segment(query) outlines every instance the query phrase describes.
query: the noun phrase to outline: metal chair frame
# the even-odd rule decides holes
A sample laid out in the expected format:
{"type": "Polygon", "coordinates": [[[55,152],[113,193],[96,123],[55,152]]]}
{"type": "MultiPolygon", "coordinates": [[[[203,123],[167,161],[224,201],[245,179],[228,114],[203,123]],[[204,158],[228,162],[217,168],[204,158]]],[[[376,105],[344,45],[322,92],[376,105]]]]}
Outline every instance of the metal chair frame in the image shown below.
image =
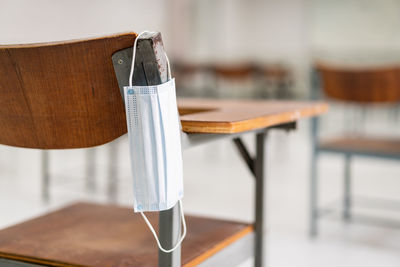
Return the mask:
{"type": "MultiPolygon", "coordinates": [[[[309,221],[309,233],[310,237],[316,237],[319,231],[318,226],[318,219],[327,213],[322,212],[323,208],[319,206],[318,200],[319,200],[318,188],[319,184],[318,175],[318,156],[323,153],[332,153],[344,156],[343,180],[342,209],[342,219],[348,223],[352,218],[353,197],[352,192],[352,186],[351,163],[354,157],[366,157],[381,158],[393,160],[400,160],[400,154],[396,155],[391,155],[379,153],[346,150],[346,151],[339,149],[329,149],[320,147],[318,142],[320,118],[314,116],[311,120],[311,141],[312,145],[310,173],[310,195],[309,204],[310,208],[309,221]]],[[[321,98],[322,90],[321,80],[322,78],[318,70],[314,68],[311,72],[311,98],[315,100],[321,98]]]]}

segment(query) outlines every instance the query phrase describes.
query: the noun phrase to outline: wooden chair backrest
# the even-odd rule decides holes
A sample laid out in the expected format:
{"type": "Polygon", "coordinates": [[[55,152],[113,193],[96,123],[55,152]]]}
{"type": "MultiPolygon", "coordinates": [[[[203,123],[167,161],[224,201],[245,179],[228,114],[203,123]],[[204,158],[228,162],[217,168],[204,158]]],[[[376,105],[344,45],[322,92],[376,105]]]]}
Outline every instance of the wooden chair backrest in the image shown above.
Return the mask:
{"type": "Polygon", "coordinates": [[[0,45],[0,143],[11,146],[46,149],[79,148],[100,145],[111,141],[127,132],[124,107],[114,70],[111,57],[114,52],[132,46],[137,35],[133,32],[91,39],[51,43],[20,45],[0,45]]]}
{"type": "Polygon", "coordinates": [[[330,98],[343,101],[363,103],[394,103],[400,101],[400,66],[365,68],[354,68],[323,64],[316,64],[316,69],[320,75],[321,80],[320,84],[325,95],[330,98]]]}

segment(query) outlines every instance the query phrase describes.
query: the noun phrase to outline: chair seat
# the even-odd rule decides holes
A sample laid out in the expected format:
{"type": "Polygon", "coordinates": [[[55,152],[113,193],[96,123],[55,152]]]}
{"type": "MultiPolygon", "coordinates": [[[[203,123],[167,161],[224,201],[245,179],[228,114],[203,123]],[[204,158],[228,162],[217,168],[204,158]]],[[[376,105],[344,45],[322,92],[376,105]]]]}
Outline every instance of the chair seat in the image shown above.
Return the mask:
{"type": "Polygon", "coordinates": [[[400,158],[400,139],[387,138],[365,137],[340,137],[321,141],[318,146],[318,149],[328,151],[345,153],[365,155],[383,157],[400,158]]]}
{"type": "MultiPolygon", "coordinates": [[[[131,208],[85,203],[77,203],[51,213],[5,229],[0,231],[0,258],[10,259],[53,266],[157,266],[158,248],[155,240],[142,218],[139,214],[135,214],[131,208]]],[[[253,226],[247,224],[189,216],[186,217],[188,232],[182,246],[182,266],[195,266],[236,241],[252,233],[253,226]]],[[[148,216],[154,227],[158,227],[158,213],[149,213],[148,216]]]]}

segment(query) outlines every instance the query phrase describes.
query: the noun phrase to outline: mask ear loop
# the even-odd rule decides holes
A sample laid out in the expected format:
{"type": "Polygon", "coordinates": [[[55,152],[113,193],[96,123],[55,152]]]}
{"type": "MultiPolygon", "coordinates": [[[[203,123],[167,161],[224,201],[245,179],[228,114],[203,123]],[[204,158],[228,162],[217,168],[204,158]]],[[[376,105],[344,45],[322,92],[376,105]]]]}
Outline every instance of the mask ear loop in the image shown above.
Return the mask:
{"type": "Polygon", "coordinates": [[[165,52],[164,50],[164,54],[166,58],[167,64],[168,78],[169,81],[172,77],[171,73],[171,69],[169,59],[166,53],[165,52]]]}
{"type": "Polygon", "coordinates": [[[136,37],[134,42],[133,49],[132,60],[130,73],[129,80],[129,86],[132,87],[132,81],[134,70],[134,65],[135,61],[136,53],[137,42],[141,35],[145,34],[146,33],[150,33],[150,31],[143,31],[136,37]]]}
{"type": "MultiPolygon", "coordinates": [[[[185,238],[187,230],[184,214],[183,210],[183,206],[181,200],[179,200],[179,206],[182,223],[183,228],[183,232],[180,239],[174,247],[170,249],[164,249],[161,244],[155,231],[153,227],[146,216],[143,212],[140,212],[148,227],[152,233],[155,239],[160,250],[166,253],[169,253],[177,249],[185,238]]],[[[134,70],[134,66],[136,54],[137,41],[141,35],[145,33],[149,33],[149,31],[142,31],[136,38],[134,42],[133,50],[131,67],[129,79],[129,86],[132,87],[132,81],[134,70]]],[[[170,63],[167,54],[164,52],[166,59],[167,62],[168,80],[170,80],[172,76],[171,77],[171,72],[170,63]]]]}
{"type": "Polygon", "coordinates": [[[183,232],[180,239],[174,247],[170,249],[164,249],[161,244],[155,231],[151,224],[144,213],[142,212],[140,212],[147,225],[151,231],[155,239],[160,250],[166,253],[169,253],[175,250],[180,246],[186,235],[187,230],[186,225],[183,209],[182,203],[180,199],[179,202],[179,206],[180,212],[183,228],[183,232]]]}

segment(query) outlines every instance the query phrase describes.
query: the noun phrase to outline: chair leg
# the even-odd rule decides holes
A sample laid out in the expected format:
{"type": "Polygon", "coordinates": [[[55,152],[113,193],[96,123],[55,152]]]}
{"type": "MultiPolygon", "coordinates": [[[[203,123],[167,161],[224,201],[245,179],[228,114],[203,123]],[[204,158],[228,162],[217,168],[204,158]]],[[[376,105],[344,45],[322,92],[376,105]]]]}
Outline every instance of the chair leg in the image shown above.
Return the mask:
{"type": "MultiPolygon", "coordinates": [[[[180,238],[181,228],[181,220],[179,206],[177,203],[173,208],[159,212],[159,233],[160,243],[164,246],[168,248],[172,248],[177,243],[180,238]]],[[[177,267],[181,266],[181,246],[180,246],[170,253],[166,253],[159,250],[158,255],[159,264],[157,265],[160,267],[177,267]]]]}
{"type": "Polygon", "coordinates": [[[109,162],[108,171],[108,182],[107,189],[108,199],[111,203],[115,203],[117,202],[118,194],[118,170],[116,165],[118,161],[118,140],[115,140],[115,141],[109,144],[109,154],[108,152],[109,157],[108,162],[109,162]]]}
{"type": "Polygon", "coordinates": [[[316,149],[313,149],[311,161],[310,180],[310,212],[309,233],[310,237],[316,237],[318,233],[318,187],[317,166],[317,154],[315,150],[316,149]]]}
{"type": "Polygon", "coordinates": [[[50,195],[49,190],[50,184],[49,165],[49,151],[47,150],[42,150],[41,153],[41,179],[42,177],[41,189],[42,201],[46,203],[48,203],[50,199],[50,195]]]}
{"type": "Polygon", "coordinates": [[[344,176],[344,184],[343,205],[343,219],[346,221],[350,220],[351,216],[351,155],[346,153],[345,157],[344,176]]]}
{"type": "Polygon", "coordinates": [[[86,150],[86,171],[85,169],[86,174],[85,176],[86,182],[85,186],[87,191],[92,193],[96,191],[96,170],[95,166],[96,152],[95,148],[90,148],[86,150]]]}

